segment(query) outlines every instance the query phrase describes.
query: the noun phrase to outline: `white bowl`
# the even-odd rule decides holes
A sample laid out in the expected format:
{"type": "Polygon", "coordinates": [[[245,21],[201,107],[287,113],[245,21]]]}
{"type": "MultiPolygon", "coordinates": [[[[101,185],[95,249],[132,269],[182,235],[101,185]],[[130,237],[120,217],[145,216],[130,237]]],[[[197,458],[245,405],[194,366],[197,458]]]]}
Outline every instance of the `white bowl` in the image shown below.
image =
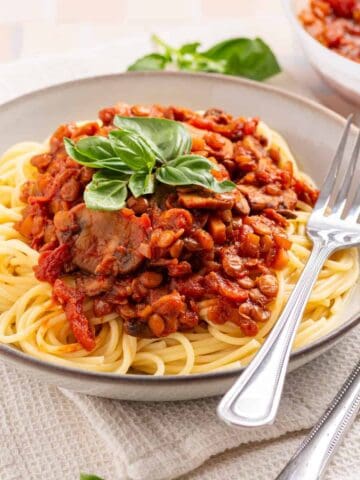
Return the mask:
{"type": "Polygon", "coordinates": [[[308,0],[282,0],[287,15],[300,41],[304,51],[315,70],[321,75],[324,80],[340,94],[349,100],[360,105],[360,64],[346,58],[332,51],[324,46],[310,35],[303,27],[297,16],[300,11],[309,4],[308,0]]]}
{"type": "MultiPolygon", "coordinates": [[[[301,167],[320,185],[324,178],[344,126],[344,118],[318,104],[270,86],[242,79],[217,75],[195,74],[172,72],[132,72],[130,73],[88,78],[51,87],[26,95],[0,106],[0,144],[2,152],[17,142],[31,140],[42,141],[61,123],[74,120],[93,118],[101,107],[112,105],[120,100],[132,103],[153,103],[176,104],[200,110],[216,106],[237,115],[252,116],[257,115],[286,138],[301,167]]],[[[225,392],[241,373],[242,368],[203,374],[158,377],[146,375],[99,373],[61,366],[34,358],[8,345],[0,344],[0,359],[11,363],[35,378],[75,391],[104,397],[147,401],[179,400],[217,395],[225,392]]],[[[290,363],[291,370],[303,365],[330,348],[360,322],[359,283],[339,319],[339,326],[322,337],[292,353],[290,363]]],[[[355,140],[357,129],[353,128],[351,132],[352,145],[355,140]]],[[[350,147],[346,152],[349,157],[350,147]]]]}

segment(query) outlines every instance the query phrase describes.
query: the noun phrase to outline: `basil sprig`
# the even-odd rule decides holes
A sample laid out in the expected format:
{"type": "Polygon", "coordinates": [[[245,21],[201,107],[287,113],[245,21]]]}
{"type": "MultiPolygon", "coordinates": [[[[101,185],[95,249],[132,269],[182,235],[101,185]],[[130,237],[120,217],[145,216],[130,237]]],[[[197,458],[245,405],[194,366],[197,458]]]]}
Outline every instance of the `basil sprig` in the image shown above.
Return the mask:
{"type": "Polygon", "coordinates": [[[80,480],[103,480],[102,478],[96,475],[92,474],[80,473],[80,480]]]}
{"type": "Polygon", "coordinates": [[[94,174],[91,182],[87,186],[84,193],[84,200],[87,207],[91,209],[101,209],[111,211],[115,211],[119,209],[119,205],[124,206],[128,193],[127,189],[128,181],[128,176],[120,175],[116,174],[115,172],[103,170],[99,170],[94,174]]]}
{"type": "Polygon", "coordinates": [[[233,182],[226,180],[222,182],[218,182],[214,177],[210,171],[214,168],[214,164],[204,157],[196,155],[183,155],[171,161],[157,169],[156,178],[161,182],[170,185],[181,185],[185,186],[190,185],[197,185],[219,193],[223,193],[232,190],[235,186],[233,182]]]}
{"type": "Polygon", "coordinates": [[[172,186],[183,185],[192,185],[202,187],[220,193],[230,191],[235,188],[235,184],[228,180],[218,182],[210,172],[218,167],[205,157],[190,154],[191,150],[191,137],[185,126],[178,122],[165,119],[142,117],[126,117],[116,116],[113,123],[120,129],[111,131],[108,137],[100,136],[92,136],[81,139],[75,144],[70,138],[64,138],[64,143],[67,154],[78,163],[98,170],[93,176],[92,180],[87,186],[84,193],[84,202],[89,209],[114,211],[124,208],[129,189],[135,198],[143,195],[155,193],[156,181],[172,186]]]}
{"type": "Polygon", "coordinates": [[[137,117],[126,117],[116,116],[113,123],[118,127],[129,132],[140,135],[145,140],[161,163],[163,163],[178,156],[191,151],[191,146],[192,142],[188,130],[181,123],[166,119],[159,118],[137,117]]]}
{"type": "Polygon", "coordinates": [[[164,70],[168,66],[176,67],[180,70],[190,71],[195,72],[200,71],[247,77],[254,80],[262,81],[280,72],[281,70],[275,56],[270,48],[262,39],[258,38],[253,39],[240,37],[226,40],[214,45],[210,49],[200,51],[201,44],[198,42],[188,43],[183,45],[178,49],[169,45],[154,34],[151,38],[159,51],[158,53],[151,53],[140,58],[127,68],[130,71],[149,71],[164,70]]]}

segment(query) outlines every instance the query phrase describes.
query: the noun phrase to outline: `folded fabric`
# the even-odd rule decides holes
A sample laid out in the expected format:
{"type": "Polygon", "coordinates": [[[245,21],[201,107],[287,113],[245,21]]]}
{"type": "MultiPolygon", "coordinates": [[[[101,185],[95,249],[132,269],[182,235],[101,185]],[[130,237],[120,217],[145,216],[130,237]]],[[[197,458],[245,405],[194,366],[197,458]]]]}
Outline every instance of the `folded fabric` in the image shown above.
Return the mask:
{"type": "MultiPolygon", "coordinates": [[[[357,346],[360,339],[360,330],[350,335],[329,353],[288,376],[278,417],[274,425],[257,429],[238,429],[227,426],[216,417],[217,398],[183,402],[152,403],[122,402],[81,395],[67,391],[62,392],[74,402],[106,445],[108,451],[116,462],[121,465],[121,471],[125,468],[129,478],[136,480],[158,480],[175,478],[196,468],[212,456],[246,443],[266,440],[282,436],[287,433],[310,428],[325,409],[355,364],[358,356],[357,346]]],[[[277,469],[281,468],[289,457],[288,447],[284,441],[283,462],[272,464],[267,457],[256,463],[258,469],[263,468],[268,477],[260,475],[256,478],[274,478],[277,469]]],[[[241,479],[255,478],[243,470],[241,479]]],[[[360,438],[358,438],[358,448],[360,448],[360,438]]]]}
{"type": "MultiPolygon", "coordinates": [[[[301,437],[285,434],[310,428],[327,406],[357,361],[360,329],[351,333],[334,348],[311,363],[288,375],[283,399],[277,421],[273,426],[252,430],[234,429],[217,420],[215,409],[218,399],[214,398],[183,402],[147,403],[123,402],[86,396],[36,382],[29,376],[8,365],[0,362],[0,479],[5,480],[24,478],[32,479],[77,480],[80,471],[96,473],[108,480],[168,480],[185,475],[184,480],[199,479],[273,480],[285,464],[300,441],[301,437]],[[205,462],[211,457],[241,445],[243,446],[205,462]]],[[[328,473],[327,479],[356,480],[360,466],[360,421],[358,420],[345,441],[328,473]]]]}

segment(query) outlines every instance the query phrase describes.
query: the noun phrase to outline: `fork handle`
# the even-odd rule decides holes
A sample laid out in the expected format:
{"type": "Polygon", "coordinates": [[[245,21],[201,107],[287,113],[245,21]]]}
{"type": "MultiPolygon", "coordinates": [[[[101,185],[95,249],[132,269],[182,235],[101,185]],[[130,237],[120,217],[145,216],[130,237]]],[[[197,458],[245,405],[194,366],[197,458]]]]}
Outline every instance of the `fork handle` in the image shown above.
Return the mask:
{"type": "Polygon", "coordinates": [[[273,423],[278,409],[292,344],[296,331],[301,319],[312,289],[319,273],[324,263],[334,249],[315,241],[311,254],[296,285],[291,294],[282,313],[268,337],[254,359],[235,383],[224,396],[218,407],[218,415],[229,424],[248,427],[254,427],[273,423]]]}
{"type": "Polygon", "coordinates": [[[326,468],[360,409],[360,360],[326,411],[311,431],[292,458],[275,480],[318,480],[323,478],[326,468]]]}

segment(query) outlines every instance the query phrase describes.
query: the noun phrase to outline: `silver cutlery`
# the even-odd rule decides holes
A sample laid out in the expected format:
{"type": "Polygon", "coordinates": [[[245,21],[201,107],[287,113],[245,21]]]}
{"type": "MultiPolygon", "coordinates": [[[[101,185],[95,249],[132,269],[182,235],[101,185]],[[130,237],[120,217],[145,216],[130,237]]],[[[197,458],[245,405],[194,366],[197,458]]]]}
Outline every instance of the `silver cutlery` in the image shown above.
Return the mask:
{"type": "Polygon", "coordinates": [[[323,478],[326,468],[360,409],[360,361],[354,369],[326,411],[302,443],[294,455],[276,479],[277,480],[318,480],[323,478]]]}
{"type": "Polygon", "coordinates": [[[359,132],[345,175],[343,169],[346,162],[345,150],[352,121],[351,115],[347,121],[335,156],[307,225],[307,234],[313,244],[312,251],[300,277],[288,300],[282,313],[257,355],[222,399],[217,410],[219,417],[231,425],[254,427],[274,423],[279,404],[292,345],[295,334],[315,282],[325,261],[335,251],[360,244],[360,225],[357,221],[360,213],[360,188],[350,200],[349,196],[359,156],[360,144],[360,134],[359,132]],[[344,178],[339,182],[340,170],[344,178]]]}

